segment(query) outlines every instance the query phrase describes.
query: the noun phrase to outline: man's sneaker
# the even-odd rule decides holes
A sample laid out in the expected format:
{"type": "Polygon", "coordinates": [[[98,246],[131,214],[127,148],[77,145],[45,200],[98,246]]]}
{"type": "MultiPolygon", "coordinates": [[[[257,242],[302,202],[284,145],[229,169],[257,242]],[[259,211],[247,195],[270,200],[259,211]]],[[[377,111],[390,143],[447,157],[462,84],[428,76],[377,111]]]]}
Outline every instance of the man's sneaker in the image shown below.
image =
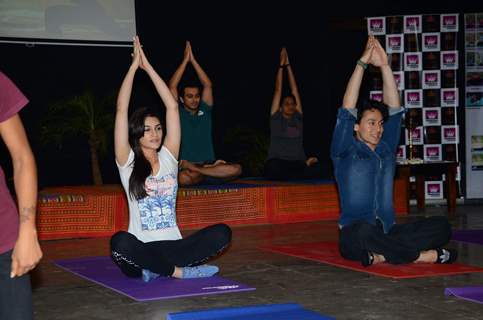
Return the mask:
{"type": "Polygon", "coordinates": [[[160,275],[156,273],[149,271],[151,270],[146,269],[142,269],[142,279],[144,282],[148,282],[159,277],[160,275]]]}
{"type": "Polygon", "coordinates": [[[183,267],[182,270],[182,278],[184,279],[197,278],[210,277],[214,275],[219,272],[219,268],[217,266],[211,265],[199,265],[201,266],[189,267],[183,267]]]}
{"type": "Polygon", "coordinates": [[[453,249],[438,248],[434,250],[438,251],[437,252],[437,259],[435,263],[440,264],[450,264],[454,262],[457,258],[457,251],[453,249]]]}

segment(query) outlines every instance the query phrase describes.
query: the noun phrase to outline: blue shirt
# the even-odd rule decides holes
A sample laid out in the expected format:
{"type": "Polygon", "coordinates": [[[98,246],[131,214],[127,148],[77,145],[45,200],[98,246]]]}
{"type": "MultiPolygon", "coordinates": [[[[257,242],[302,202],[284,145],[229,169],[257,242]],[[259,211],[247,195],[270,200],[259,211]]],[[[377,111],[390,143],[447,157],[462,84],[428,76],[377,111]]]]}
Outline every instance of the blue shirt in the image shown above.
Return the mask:
{"type": "Polygon", "coordinates": [[[396,150],[400,137],[401,120],[404,108],[390,109],[391,114],[383,126],[384,130],[381,140],[373,151],[363,142],[353,135],[356,118],[354,114],[357,110],[349,111],[344,108],[339,108],[331,146],[331,157],[334,164],[335,176],[338,186],[341,209],[339,224],[342,227],[358,222],[365,222],[375,225],[376,219],[380,220],[387,234],[395,222],[395,214],[393,206],[393,181],[395,172],[396,156],[396,150]]]}
{"type": "Polygon", "coordinates": [[[180,108],[181,136],[180,159],[187,160],[191,162],[211,162],[215,160],[212,138],[212,107],[201,101],[198,112],[192,115],[182,104],[180,108]]]}

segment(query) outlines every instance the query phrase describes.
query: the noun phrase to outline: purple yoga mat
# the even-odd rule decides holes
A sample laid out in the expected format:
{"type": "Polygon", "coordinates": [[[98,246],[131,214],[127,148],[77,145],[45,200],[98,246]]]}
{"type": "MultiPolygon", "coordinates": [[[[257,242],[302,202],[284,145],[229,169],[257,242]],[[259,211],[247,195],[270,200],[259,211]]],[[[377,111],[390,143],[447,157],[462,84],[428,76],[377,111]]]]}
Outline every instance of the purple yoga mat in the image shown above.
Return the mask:
{"type": "Polygon", "coordinates": [[[463,242],[478,244],[483,245],[483,230],[454,230],[452,234],[452,240],[463,242]]]}
{"type": "Polygon", "coordinates": [[[467,287],[458,287],[446,288],[445,291],[445,295],[448,296],[453,295],[459,298],[466,300],[483,304],[483,287],[481,286],[471,286],[467,287]]]}
{"type": "Polygon", "coordinates": [[[180,279],[160,277],[147,283],[143,282],[141,278],[129,278],[125,276],[109,257],[103,256],[98,257],[88,257],[54,261],[56,265],[81,277],[111,289],[117,292],[127,296],[137,301],[144,301],[182,297],[201,295],[214,294],[255,290],[256,289],[222,277],[216,276],[206,278],[190,279],[180,280],[180,279]]]}

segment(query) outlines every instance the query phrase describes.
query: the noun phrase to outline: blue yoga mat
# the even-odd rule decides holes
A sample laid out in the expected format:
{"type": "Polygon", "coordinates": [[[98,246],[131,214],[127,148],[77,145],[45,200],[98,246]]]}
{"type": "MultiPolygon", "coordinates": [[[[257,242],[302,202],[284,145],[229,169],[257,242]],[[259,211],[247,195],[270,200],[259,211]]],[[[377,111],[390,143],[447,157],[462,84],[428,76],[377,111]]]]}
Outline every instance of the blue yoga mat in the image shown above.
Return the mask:
{"type": "Polygon", "coordinates": [[[312,311],[305,309],[298,304],[292,303],[287,304],[257,305],[253,306],[226,308],[211,309],[202,311],[172,313],[168,314],[166,320],[220,320],[224,319],[231,320],[314,320],[334,320],[335,318],[324,316],[312,311]]]}

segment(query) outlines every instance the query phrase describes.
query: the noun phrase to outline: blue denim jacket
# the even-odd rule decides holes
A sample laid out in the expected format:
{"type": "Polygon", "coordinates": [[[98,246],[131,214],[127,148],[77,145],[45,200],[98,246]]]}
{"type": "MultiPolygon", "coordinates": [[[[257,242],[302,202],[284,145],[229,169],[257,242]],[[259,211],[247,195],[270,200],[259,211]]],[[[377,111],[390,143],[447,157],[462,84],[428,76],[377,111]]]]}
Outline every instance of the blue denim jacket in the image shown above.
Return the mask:
{"type": "Polygon", "coordinates": [[[404,108],[390,109],[390,116],[384,124],[384,130],[381,140],[373,152],[366,144],[353,135],[356,118],[353,113],[357,112],[354,108],[350,111],[341,107],[338,111],[337,120],[333,135],[331,147],[331,157],[334,164],[335,176],[338,186],[341,211],[339,222],[340,227],[350,225],[360,220],[375,225],[377,218],[382,223],[385,233],[389,232],[395,221],[395,215],[393,205],[393,180],[395,172],[396,152],[400,137],[401,120],[404,108]]]}

